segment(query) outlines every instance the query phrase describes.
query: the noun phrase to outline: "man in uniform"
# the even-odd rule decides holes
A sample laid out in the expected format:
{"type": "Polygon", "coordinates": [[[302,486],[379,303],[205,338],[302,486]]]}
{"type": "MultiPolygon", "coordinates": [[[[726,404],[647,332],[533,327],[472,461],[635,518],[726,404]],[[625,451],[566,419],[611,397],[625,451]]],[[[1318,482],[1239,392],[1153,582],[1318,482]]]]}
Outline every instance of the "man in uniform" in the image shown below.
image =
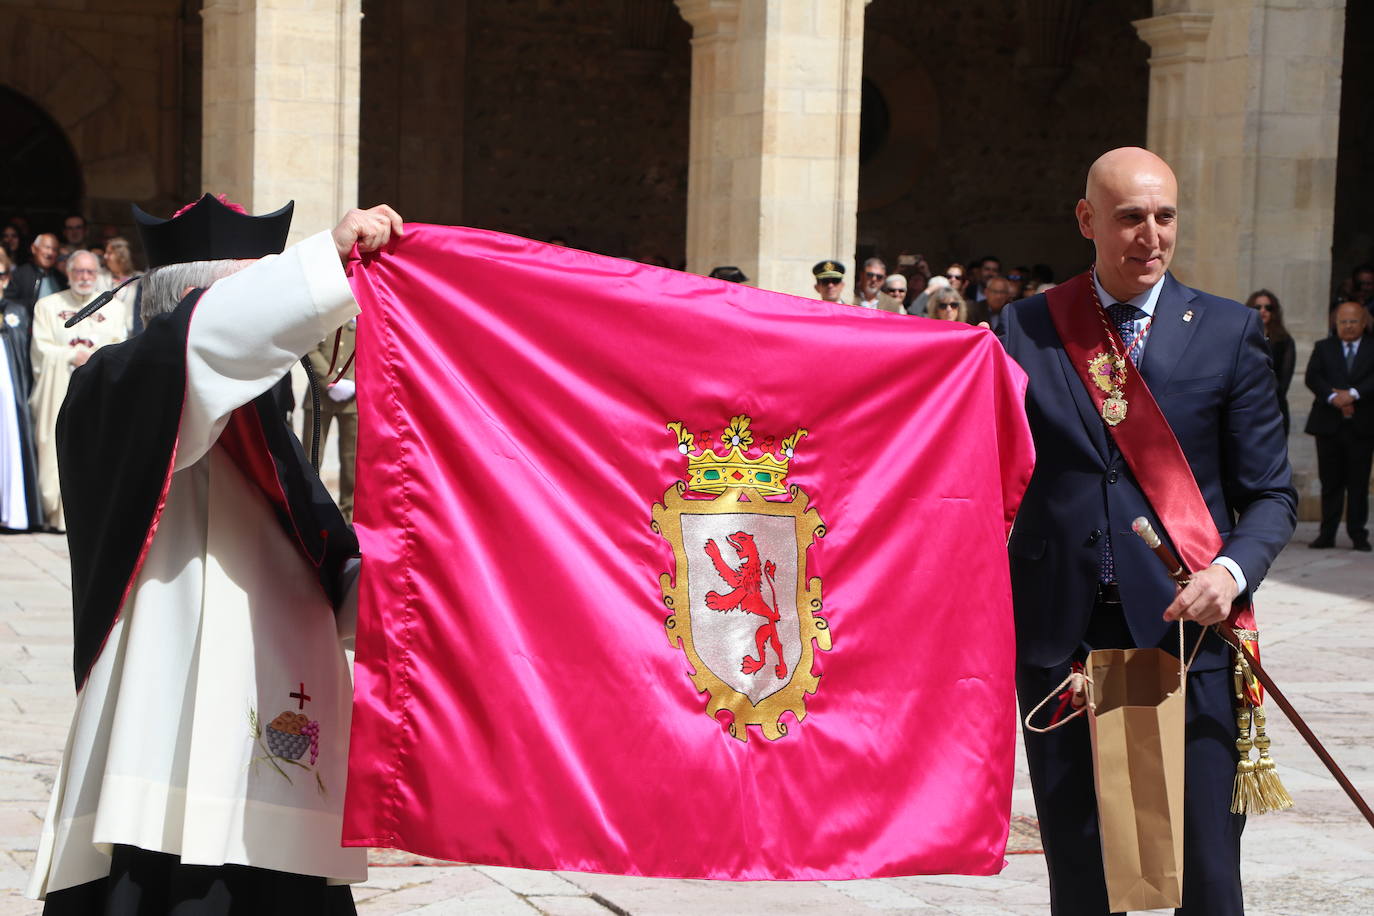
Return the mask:
{"type": "Polygon", "coordinates": [[[351,702],[351,676],[340,638],[351,630],[346,599],[358,545],[268,392],[304,353],[359,312],[342,268],[354,247],[365,256],[401,233],[401,220],[389,207],[350,211],[333,231],[317,233],[283,252],[292,206],[258,218],[208,196],[164,221],[134,209],[152,270],[142,281],[143,334],[97,351],[74,375],[58,427],[58,448],[72,562],[76,711],[35,860],[31,895],[46,897],[46,913],[354,913],[347,884],[366,877],[366,850],[340,847],[351,702]]]}
{"type": "MultiPolygon", "coordinates": [[[[1166,162],[1144,149],[1126,148],[1107,152],[1093,164],[1076,211],[1080,233],[1095,243],[1094,269],[1050,291],[1006,308],[1004,345],[1030,377],[1026,400],[1038,460],[1009,541],[1018,648],[1018,694],[1024,713],[1056,687],[1089,649],[1155,647],[1178,652],[1177,621],[1184,620],[1187,649],[1202,641],[1188,676],[1185,762],[1183,914],[1221,916],[1242,913],[1239,855],[1244,816],[1229,813],[1236,762],[1230,650],[1217,634],[1201,628],[1226,619],[1236,601],[1246,602],[1294,530],[1296,500],[1263,332],[1255,310],[1181,285],[1169,272],[1179,216],[1176,179],[1166,162]],[[1191,583],[1180,591],[1130,526],[1137,516],[1148,517],[1165,538],[1186,533],[1159,522],[1165,511],[1144,495],[1184,492],[1196,481],[1186,530],[1212,525],[1219,551],[1195,562],[1191,583]],[[1145,461],[1136,446],[1142,436],[1156,448],[1145,461]],[[1182,456],[1165,461],[1169,438],[1176,439],[1182,456]],[[1159,407],[1154,413],[1138,386],[1144,384],[1159,407]]],[[[1082,717],[1046,735],[1026,731],[1025,742],[1056,914],[1108,913],[1088,726],[1082,717]]]]}
{"type": "Polygon", "coordinates": [[[845,266],[838,261],[828,260],[817,263],[813,268],[814,287],[820,298],[824,301],[838,303],[843,301],[845,266]]]}
{"type": "MultiPolygon", "coordinates": [[[[356,319],[351,319],[342,326],[337,335],[330,335],[307,355],[312,369],[322,388],[319,441],[321,450],[328,439],[330,428],[334,421],[338,422],[337,452],[339,460],[339,507],[346,520],[351,523],[355,480],[355,464],[358,423],[353,357],[356,339],[356,319]],[[335,380],[342,368],[343,375],[335,380]]],[[[312,443],[315,418],[312,398],[306,396],[301,440],[305,443],[312,443]]]]}

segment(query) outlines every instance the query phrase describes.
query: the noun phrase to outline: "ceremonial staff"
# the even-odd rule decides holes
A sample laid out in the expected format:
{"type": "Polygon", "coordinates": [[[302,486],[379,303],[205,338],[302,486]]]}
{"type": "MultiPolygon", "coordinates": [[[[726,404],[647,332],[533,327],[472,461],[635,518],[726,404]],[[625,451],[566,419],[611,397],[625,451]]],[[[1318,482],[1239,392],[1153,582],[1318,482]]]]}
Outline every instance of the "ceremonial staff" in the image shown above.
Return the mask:
{"type": "MultiPolygon", "coordinates": [[[[1368,822],[1374,827],[1374,812],[1308,726],[1260,664],[1258,659],[1237,635],[1228,620],[1215,624],[1223,638],[1240,652],[1263,687],[1272,697],[1327,768],[1368,822]]],[[[1132,524],[1132,528],[1163,563],[1170,577],[1181,587],[1188,585],[1191,575],[1169,546],[1164,543],[1146,518],[1140,516],[1132,524]]]]}

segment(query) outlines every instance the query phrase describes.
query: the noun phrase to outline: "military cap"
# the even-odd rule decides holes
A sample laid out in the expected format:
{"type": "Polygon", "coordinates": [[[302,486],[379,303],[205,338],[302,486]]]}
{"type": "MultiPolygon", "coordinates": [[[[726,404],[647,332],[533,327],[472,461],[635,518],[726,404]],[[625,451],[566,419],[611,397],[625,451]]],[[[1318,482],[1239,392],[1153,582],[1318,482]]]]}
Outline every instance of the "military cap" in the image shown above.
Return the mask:
{"type": "Polygon", "coordinates": [[[812,268],[813,275],[817,281],[826,279],[841,280],[845,277],[845,266],[840,262],[832,260],[827,260],[818,263],[812,268]]]}

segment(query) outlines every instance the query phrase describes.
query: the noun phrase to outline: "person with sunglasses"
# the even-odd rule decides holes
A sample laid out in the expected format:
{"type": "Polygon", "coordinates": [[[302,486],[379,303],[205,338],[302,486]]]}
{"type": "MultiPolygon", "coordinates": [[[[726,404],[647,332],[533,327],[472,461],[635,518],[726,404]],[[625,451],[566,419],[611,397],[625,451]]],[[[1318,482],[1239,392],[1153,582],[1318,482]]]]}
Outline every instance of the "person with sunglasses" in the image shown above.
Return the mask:
{"type": "Polygon", "coordinates": [[[877,309],[881,307],[881,296],[880,291],[887,277],[886,263],[879,258],[874,257],[865,260],[857,294],[855,304],[863,308],[877,309]]]}
{"type": "Polygon", "coordinates": [[[814,264],[812,273],[815,280],[815,289],[822,301],[838,303],[842,301],[844,286],[845,266],[839,261],[827,260],[814,264]]]}
{"type": "Polygon", "coordinates": [[[1276,382],[1276,394],[1283,423],[1285,437],[1290,433],[1291,419],[1287,399],[1296,365],[1296,346],[1284,323],[1282,306],[1277,296],[1267,289],[1261,289],[1252,293],[1245,302],[1246,306],[1259,312],[1266,343],[1269,350],[1276,382]]]}
{"type": "Polygon", "coordinates": [[[955,321],[967,323],[969,315],[968,305],[960,293],[949,287],[944,287],[933,293],[928,300],[928,317],[938,320],[955,321]]]}
{"type": "Polygon", "coordinates": [[[882,310],[897,314],[905,314],[904,305],[908,290],[907,278],[899,273],[887,277],[881,287],[878,308],[882,310]]]}
{"type": "Polygon", "coordinates": [[[944,272],[943,276],[951,286],[962,294],[965,288],[967,279],[965,269],[962,264],[956,262],[949,265],[944,272]]]}

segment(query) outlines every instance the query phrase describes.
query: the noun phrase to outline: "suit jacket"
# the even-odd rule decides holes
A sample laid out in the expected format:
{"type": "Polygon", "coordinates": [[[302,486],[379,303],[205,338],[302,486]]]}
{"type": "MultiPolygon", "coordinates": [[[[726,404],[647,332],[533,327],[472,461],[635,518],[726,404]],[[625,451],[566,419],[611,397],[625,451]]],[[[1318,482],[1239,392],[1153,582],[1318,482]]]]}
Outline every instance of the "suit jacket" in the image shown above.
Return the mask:
{"type": "MultiPolygon", "coordinates": [[[[1043,293],[1007,306],[1004,345],[1028,374],[1027,410],[1037,452],[1037,464],[1008,542],[1020,663],[1043,667],[1059,664],[1075,652],[1084,637],[1095,602],[1103,537],[1111,539],[1127,624],[1138,646],[1177,646],[1173,628],[1161,618],[1174,593],[1172,579],[1129,526],[1143,514],[1166,536],[1061,345],[1043,293]]],[[[1240,565],[1250,590],[1257,586],[1294,530],[1296,501],[1269,357],[1257,311],[1181,285],[1170,274],[1164,281],[1143,358],[1142,375],[1182,447],[1224,543],[1222,553],[1240,565]]],[[[1198,665],[1227,664],[1221,640],[1206,640],[1198,665]]]]}
{"type": "MultiPolygon", "coordinates": [[[[37,300],[41,282],[45,272],[34,263],[25,263],[14,268],[9,283],[5,289],[4,298],[21,304],[26,310],[31,320],[34,307],[37,300]]],[[[55,284],[54,292],[66,289],[68,285],[66,277],[59,271],[53,269],[46,272],[50,275],[55,284]]]]}
{"type": "Polygon", "coordinates": [[[1336,435],[1347,422],[1358,436],[1374,439],[1374,337],[1366,335],[1362,338],[1352,368],[1347,368],[1344,357],[1344,343],[1335,337],[1322,338],[1315,345],[1307,367],[1305,381],[1315,398],[1305,429],[1308,434],[1323,436],[1336,435]],[[1333,389],[1347,390],[1355,388],[1361,397],[1355,402],[1354,416],[1347,421],[1338,409],[1326,401],[1333,389]]]}

